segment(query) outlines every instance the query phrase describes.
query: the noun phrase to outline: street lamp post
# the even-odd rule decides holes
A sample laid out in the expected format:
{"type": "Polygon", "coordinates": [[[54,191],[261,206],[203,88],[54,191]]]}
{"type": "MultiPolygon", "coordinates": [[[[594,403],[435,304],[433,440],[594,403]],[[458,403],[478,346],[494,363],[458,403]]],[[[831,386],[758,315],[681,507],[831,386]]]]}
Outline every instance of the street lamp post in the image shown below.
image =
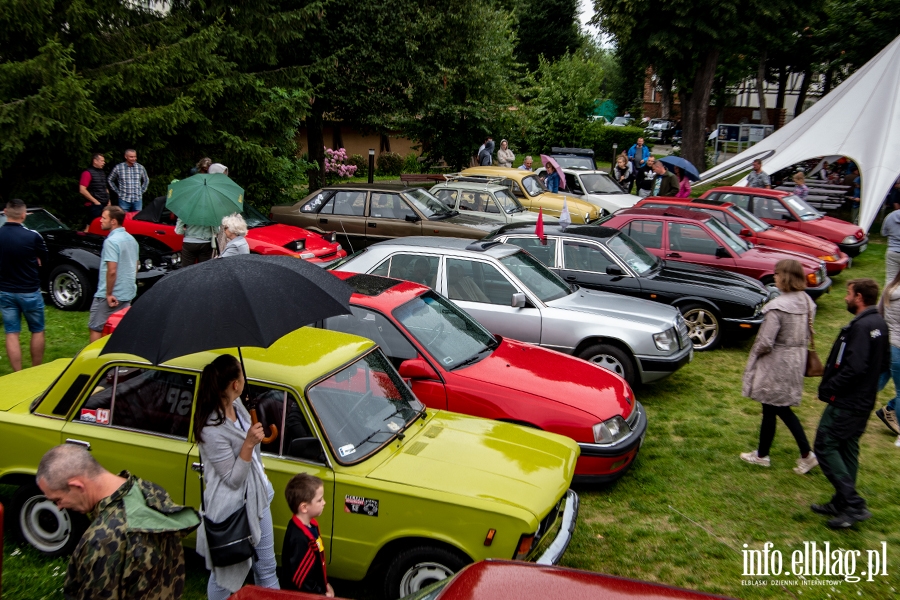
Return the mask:
{"type": "Polygon", "coordinates": [[[372,184],[374,180],[375,158],[375,149],[369,149],[368,152],[369,159],[368,174],[368,183],[372,184]]]}
{"type": "Polygon", "coordinates": [[[618,145],[615,141],[612,145],[613,151],[613,157],[610,172],[615,166],[616,162],[617,150],[618,145]]]}

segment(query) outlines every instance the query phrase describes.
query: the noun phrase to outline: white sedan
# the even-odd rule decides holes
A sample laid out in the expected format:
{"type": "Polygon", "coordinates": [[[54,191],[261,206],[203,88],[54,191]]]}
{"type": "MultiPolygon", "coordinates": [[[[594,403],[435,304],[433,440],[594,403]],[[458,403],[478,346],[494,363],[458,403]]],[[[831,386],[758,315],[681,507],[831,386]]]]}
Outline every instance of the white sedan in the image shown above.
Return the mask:
{"type": "MultiPolygon", "coordinates": [[[[628,193],[619,186],[606,171],[573,169],[562,168],[566,178],[566,187],[559,190],[559,194],[568,194],[578,199],[584,200],[602,209],[601,216],[613,213],[623,208],[630,208],[642,198],[628,193]]],[[[546,175],[546,170],[542,168],[537,171],[538,176],[542,178],[546,175]]]]}

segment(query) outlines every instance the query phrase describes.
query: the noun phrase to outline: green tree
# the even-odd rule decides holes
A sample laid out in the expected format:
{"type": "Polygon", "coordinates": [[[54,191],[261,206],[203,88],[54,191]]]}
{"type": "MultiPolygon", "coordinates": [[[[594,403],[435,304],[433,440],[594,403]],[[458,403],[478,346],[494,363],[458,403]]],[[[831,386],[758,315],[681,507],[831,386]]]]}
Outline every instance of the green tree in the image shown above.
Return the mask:
{"type": "MultiPolygon", "coordinates": [[[[585,43],[580,32],[579,9],[579,0],[519,0],[514,12],[518,21],[517,30],[518,40],[516,54],[517,59],[532,71],[538,68],[540,55],[551,62],[575,51],[585,43]]],[[[476,46],[473,51],[479,51],[476,46]]]]}

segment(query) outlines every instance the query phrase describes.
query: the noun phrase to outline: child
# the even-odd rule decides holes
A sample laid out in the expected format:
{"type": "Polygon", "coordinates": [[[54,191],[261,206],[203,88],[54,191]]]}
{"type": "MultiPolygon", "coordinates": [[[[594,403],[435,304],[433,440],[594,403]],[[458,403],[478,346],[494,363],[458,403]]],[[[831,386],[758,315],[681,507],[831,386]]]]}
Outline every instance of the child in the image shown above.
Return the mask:
{"type": "Polygon", "coordinates": [[[322,515],[325,505],[323,481],[317,477],[302,473],[293,477],[286,486],[285,495],[289,506],[295,517],[288,523],[282,549],[283,588],[335,597],[334,590],[327,580],[325,550],[315,517],[322,515]]]}

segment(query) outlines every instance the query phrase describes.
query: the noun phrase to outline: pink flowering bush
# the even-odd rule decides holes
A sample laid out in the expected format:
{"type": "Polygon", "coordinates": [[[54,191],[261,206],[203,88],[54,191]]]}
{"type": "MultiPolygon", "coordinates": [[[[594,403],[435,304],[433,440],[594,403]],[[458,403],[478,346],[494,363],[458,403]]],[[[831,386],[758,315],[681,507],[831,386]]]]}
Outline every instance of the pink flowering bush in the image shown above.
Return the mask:
{"type": "Polygon", "coordinates": [[[348,159],[346,151],[343,147],[337,150],[325,148],[324,170],[327,176],[342,178],[350,178],[357,172],[357,166],[350,164],[345,164],[348,159]]]}

